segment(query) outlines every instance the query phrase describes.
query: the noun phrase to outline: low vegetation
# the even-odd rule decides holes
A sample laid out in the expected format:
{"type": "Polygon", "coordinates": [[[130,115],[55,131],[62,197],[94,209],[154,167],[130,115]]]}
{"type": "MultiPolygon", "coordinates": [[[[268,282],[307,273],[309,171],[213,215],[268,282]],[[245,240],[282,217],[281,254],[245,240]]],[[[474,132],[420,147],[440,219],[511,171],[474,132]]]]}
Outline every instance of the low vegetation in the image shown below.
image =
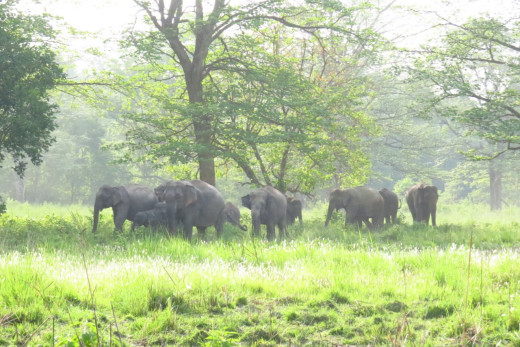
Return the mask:
{"type": "MultiPolygon", "coordinates": [[[[129,233],[129,224],[123,234],[114,234],[110,211],[103,211],[97,234],[90,233],[92,220],[89,209],[82,207],[64,208],[48,205],[36,208],[9,202],[7,214],[0,216],[0,345],[110,346],[159,345],[225,346],[242,345],[264,346],[277,345],[401,345],[520,344],[520,308],[519,208],[511,208],[498,212],[488,212],[484,206],[439,205],[439,227],[412,226],[406,211],[401,210],[401,223],[376,232],[343,227],[343,214],[338,213],[328,228],[323,228],[325,205],[304,211],[305,227],[290,227],[288,239],[270,243],[250,237],[237,228],[226,224],[222,240],[217,240],[212,230],[204,241],[196,238],[192,243],[144,228],[129,233]]],[[[242,220],[250,225],[247,215],[242,220]]]]}

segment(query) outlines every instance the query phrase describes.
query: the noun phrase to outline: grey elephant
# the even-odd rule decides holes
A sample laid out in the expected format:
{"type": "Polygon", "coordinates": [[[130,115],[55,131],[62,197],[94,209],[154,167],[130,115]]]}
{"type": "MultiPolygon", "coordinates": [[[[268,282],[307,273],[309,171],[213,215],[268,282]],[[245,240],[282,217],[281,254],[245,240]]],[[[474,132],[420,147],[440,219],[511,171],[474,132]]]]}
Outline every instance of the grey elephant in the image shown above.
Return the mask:
{"type": "Polygon", "coordinates": [[[291,225],[295,223],[297,217],[299,221],[300,226],[303,226],[302,213],[302,204],[301,200],[293,197],[286,196],[287,202],[287,209],[286,213],[287,221],[287,225],[291,225]]]}
{"type": "Polygon", "coordinates": [[[401,206],[400,201],[397,195],[393,192],[385,188],[378,191],[383,198],[384,202],[384,216],[386,224],[388,225],[391,223],[396,223],[397,219],[397,213],[401,206]]]}
{"type": "Polygon", "coordinates": [[[132,229],[133,231],[136,227],[143,226],[147,227],[148,225],[154,229],[161,226],[167,226],[167,207],[165,202],[158,202],[153,209],[149,210],[143,211],[138,212],[134,217],[132,225],[132,229]]]}
{"type": "Polygon", "coordinates": [[[247,226],[245,225],[241,225],[240,222],[240,211],[237,206],[230,202],[226,202],[225,204],[224,213],[225,222],[228,222],[235,226],[239,227],[242,231],[247,231],[247,226]]]}
{"type": "Polygon", "coordinates": [[[193,226],[197,227],[199,234],[204,235],[207,227],[214,226],[218,237],[220,237],[224,220],[224,212],[225,202],[220,192],[213,186],[200,180],[193,180],[189,181],[168,181],[155,188],[155,193],[160,201],[164,201],[167,206],[168,228],[170,234],[176,234],[178,223],[183,223],[184,237],[191,241],[193,226]]]}
{"type": "Polygon", "coordinates": [[[438,199],[438,191],[437,187],[424,184],[425,183],[419,183],[408,189],[405,195],[406,200],[414,222],[425,222],[427,226],[431,215],[432,226],[436,226],[436,207],[438,199]]]}
{"type": "Polygon", "coordinates": [[[384,216],[384,202],[383,198],[378,191],[369,187],[357,187],[344,189],[336,189],[330,193],[329,204],[325,225],[327,226],[334,210],[345,209],[346,213],[345,221],[345,225],[357,223],[360,229],[364,221],[368,228],[374,229],[382,227],[384,216]]]}
{"type": "Polygon", "coordinates": [[[116,186],[104,185],[100,187],[96,195],[94,209],[93,232],[96,232],[99,218],[99,212],[106,208],[112,207],[113,212],[113,217],[116,230],[121,231],[125,220],[133,221],[134,217],[138,212],[153,209],[158,200],[152,189],[138,184],[129,184],[122,186],[116,186]]]}
{"type": "Polygon", "coordinates": [[[260,233],[260,229],[262,224],[266,225],[267,231],[267,239],[270,241],[275,238],[275,226],[278,226],[279,238],[282,239],[285,235],[286,221],[287,201],[285,195],[273,187],[265,186],[256,190],[241,198],[243,206],[251,210],[251,215],[253,227],[253,235],[257,237],[260,233]]]}

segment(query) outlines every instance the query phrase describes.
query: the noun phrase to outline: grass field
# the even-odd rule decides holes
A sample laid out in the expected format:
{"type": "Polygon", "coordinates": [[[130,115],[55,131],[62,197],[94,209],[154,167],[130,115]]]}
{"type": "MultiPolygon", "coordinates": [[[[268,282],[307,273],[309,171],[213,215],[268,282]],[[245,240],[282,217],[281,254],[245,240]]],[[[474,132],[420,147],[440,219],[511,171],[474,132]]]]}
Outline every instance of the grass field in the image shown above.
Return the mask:
{"type": "MultiPolygon", "coordinates": [[[[401,223],[376,232],[343,227],[343,215],[337,214],[328,228],[323,228],[325,205],[304,211],[304,228],[290,227],[288,240],[268,243],[258,238],[254,240],[236,228],[226,224],[222,240],[216,240],[212,230],[204,241],[196,238],[191,243],[143,228],[130,234],[128,224],[123,234],[114,234],[110,210],[102,213],[99,230],[95,235],[90,232],[92,223],[91,208],[79,206],[66,207],[21,205],[9,202],[7,214],[0,217],[0,345],[83,346],[146,346],[151,345],[242,346],[447,345],[520,345],[520,232],[520,208],[509,208],[499,212],[489,212],[485,206],[439,205],[438,228],[411,225],[406,208],[401,209],[401,223]]],[[[250,225],[249,216],[243,216],[243,221],[250,225]]]]}

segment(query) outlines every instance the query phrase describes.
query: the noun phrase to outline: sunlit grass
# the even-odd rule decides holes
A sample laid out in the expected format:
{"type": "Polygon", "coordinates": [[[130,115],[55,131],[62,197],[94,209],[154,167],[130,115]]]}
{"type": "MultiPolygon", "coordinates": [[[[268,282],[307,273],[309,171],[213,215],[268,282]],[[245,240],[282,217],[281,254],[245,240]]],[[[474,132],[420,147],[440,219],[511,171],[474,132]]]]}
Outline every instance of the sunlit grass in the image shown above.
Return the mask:
{"type": "MultiPolygon", "coordinates": [[[[123,334],[125,344],[203,345],[215,339],[247,345],[285,345],[324,344],[385,345],[413,343],[421,345],[458,344],[519,344],[520,300],[518,295],[520,280],[519,233],[517,228],[520,209],[510,208],[500,212],[487,212],[484,206],[444,206],[439,211],[439,227],[411,226],[404,211],[401,224],[370,232],[366,229],[345,228],[343,214],[337,214],[328,228],[323,227],[325,205],[304,212],[305,227],[291,226],[288,239],[270,243],[262,239],[253,240],[238,229],[226,225],[222,240],[217,240],[212,230],[204,241],[197,237],[190,243],[178,237],[169,237],[165,231],[154,232],[143,227],[131,233],[128,226],[123,234],[114,233],[111,213],[103,213],[97,234],[90,232],[92,217],[88,208],[76,212],[49,205],[41,206],[46,212],[40,215],[32,205],[24,217],[21,211],[25,205],[21,204],[0,219],[0,344],[20,343],[24,337],[30,337],[31,342],[46,345],[56,342],[72,341],[75,334],[71,324],[77,322],[80,332],[92,333],[95,311],[102,339],[113,341],[116,321],[123,334]]],[[[249,216],[243,216],[243,222],[250,223],[249,216]]]]}

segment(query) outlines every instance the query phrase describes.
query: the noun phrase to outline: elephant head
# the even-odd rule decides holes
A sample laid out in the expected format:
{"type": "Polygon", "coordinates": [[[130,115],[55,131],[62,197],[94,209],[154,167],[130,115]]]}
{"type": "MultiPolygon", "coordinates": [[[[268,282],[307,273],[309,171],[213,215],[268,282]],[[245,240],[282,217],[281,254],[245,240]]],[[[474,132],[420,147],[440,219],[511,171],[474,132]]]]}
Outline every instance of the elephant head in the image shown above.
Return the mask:
{"type": "Polygon", "coordinates": [[[243,206],[249,209],[251,209],[251,199],[250,195],[246,195],[246,196],[241,197],[241,201],[243,206]]]}
{"type": "Polygon", "coordinates": [[[108,185],[104,185],[99,188],[96,197],[94,207],[94,211],[93,232],[96,232],[99,218],[99,212],[106,208],[117,206],[119,204],[123,201],[123,192],[121,191],[122,187],[113,187],[108,185]]]}
{"type": "Polygon", "coordinates": [[[226,202],[224,210],[225,219],[233,225],[234,225],[238,227],[243,231],[247,231],[247,226],[245,225],[241,225],[240,222],[240,211],[237,206],[230,202],[226,202]]]}
{"type": "Polygon", "coordinates": [[[348,206],[351,196],[344,190],[340,189],[336,189],[331,192],[329,199],[329,205],[327,213],[326,221],[325,222],[325,226],[329,226],[328,225],[332,216],[332,213],[336,210],[344,209],[346,210],[348,206]]]}
{"type": "Polygon", "coordinates": [[[330,195],[329,202],[329,206],[325,226],[327,226],[331,218],[332,212],[339,209],[345,209],[345,225],[356,223],[361,228],[363,222],[371,229],[381,228],[384,216],[384,200],[378,191],[369,187],[359,186],[343,190],[339,189],[334,190],[330,195]]]}
{"type": "Polygon", "coordinates": [[[294,223],[297,217],[299,219],[299,223],[301,227],[303,225],[302,216],[302,204],[301,200],[294,197],[286,196],[287,202],[287,224],[290,225],[294,223]]]}
{"type": "Polygon", "coordinates": [[[281,240],[285,235],[286,221],[287,201],[286,197],[281,192],[274,188],[266,185],[265,187],[259,188],[247,195],[241,198],[242,204],[245,207],[251,210],[251,216],[253,228],[253,235],[256,236],[260,233],[261,224],[265,224],[267,228],[267,239],[270,240],[274,239],[275,235],[275,226],[277,226],[279,230],[279,236],[281,240]]]}
{"type": "MultiPolygon", "coordinates": [[[[417,202],[419,207],[417,213],[418,211],[418,220],[428,222],[431,213],[436,210],[436,206],[438,199],[438,191],[436,187],[423,184],[420,184],[417,190],[417,202]]],[[[435,226],[435,217],[436,216],[432,215],[432,222],[435,226]]]]}
{"type": "Polygon", "coordinates": [[[198,189],[191,183],[187,181],[168,181],[155,188],[155,193],[160,202],[165,202],[167,207],[168,222],[168,226],[170,233],[175,232],[177,227],[177,221],[182,211],[198,201],[198,189]]]}
{"type": "Polygon", "coordinates": [[[432,220],[432,225],[436,226],[436,206],[438,199],[438,192],[437,187],[424,184],[423,182],[410,188],[406,193],[406,200],[414,221],[415,222],[426,222],[427,225],[431,216],[432,220]]]}

